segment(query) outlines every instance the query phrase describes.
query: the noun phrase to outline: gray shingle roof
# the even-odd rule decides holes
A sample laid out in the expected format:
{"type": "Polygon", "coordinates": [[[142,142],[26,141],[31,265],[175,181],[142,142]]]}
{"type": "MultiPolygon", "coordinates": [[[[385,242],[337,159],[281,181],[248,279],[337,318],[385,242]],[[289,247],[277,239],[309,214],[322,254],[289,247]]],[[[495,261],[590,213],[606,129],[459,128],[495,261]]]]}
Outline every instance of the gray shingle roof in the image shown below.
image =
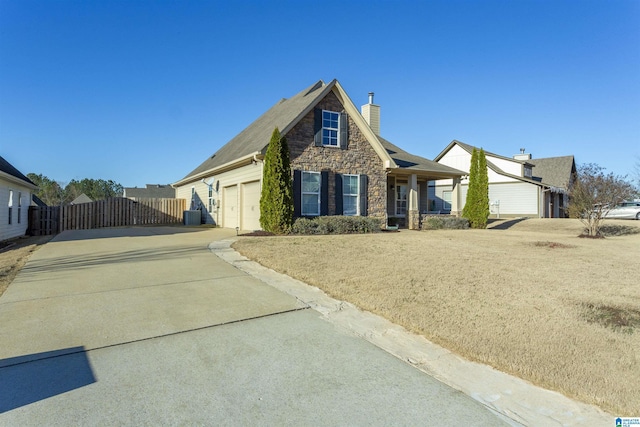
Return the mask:
{"type": "Polygon", "coordinates": [[[331,88],[336,80],[326,84],[320,80],[289,99],[282,99],[246,128],[222,147],[212,156],[188,174],[183,179],[197,175],[256,152],[264,152],[270,140],[271,134],[276,126],[282,132],[286,131],[290,124],[305,110],[314,106],[331,88]]]}
{"type": "Polygon", "coordinates": [[[542,183],[567,190],[570,184],[572,175],[576,171],[574,156],[568,156],[554,157],[548,158],[532,159],[528,162],[534,165],[533,172],[534,179],[539,178],[542,183]]]}
{"type": "Polygon", "coordinates": [[[35,185],[30,179],[23,174],[17,169],[2,157],[0,155],[0,171],[26,182],[28,184],[35,185]]]}
{"type": "Polygon", "coordinates": [[[69,203],[72,205],[82,204],[85,203],[90,203],[94,201],[84,193],[83,193],[77,197],[72,201],[69,203]]]}
{"type": "Polygon", "coordinates": [[[403,150],[382,137],[378,136],[378,139],[394,161],[401,169],[405,169],[432,173],[436,174],[440,173],[444,174],[465,175],[468,173],[438,163],[419,156],[413,155],[403,150]]]}

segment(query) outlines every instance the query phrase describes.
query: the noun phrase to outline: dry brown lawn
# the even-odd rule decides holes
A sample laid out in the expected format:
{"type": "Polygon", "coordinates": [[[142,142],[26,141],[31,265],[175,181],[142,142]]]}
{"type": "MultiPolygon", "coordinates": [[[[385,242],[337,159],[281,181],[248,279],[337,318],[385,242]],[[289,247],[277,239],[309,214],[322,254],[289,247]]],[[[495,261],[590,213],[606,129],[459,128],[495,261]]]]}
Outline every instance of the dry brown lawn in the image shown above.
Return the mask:
{"type": "Polygon", "coordinates": [[[607,221],[607,232],[612,236],[605,239],[577,238],[583,228],[578,221],[565,219],[529,219],[513,224],[509,229],[416,231],[362,235],[319,236],[244,237],[233,245],[240,253],[266,266],[320,288],[335,298],[348,301],[366,310],[376,313],[461,355],[602,408],[617,415],[637,416],[640,408],[640,229],[637,221],[607,221]]]}
{"type": "Polygon", "coordinates": [[[53,236],[35,236],[33,237],[27,237],[16,239],[10,241],[0,242],[0,297],[27,261],[31,253],[50,240],[53,236]]]}

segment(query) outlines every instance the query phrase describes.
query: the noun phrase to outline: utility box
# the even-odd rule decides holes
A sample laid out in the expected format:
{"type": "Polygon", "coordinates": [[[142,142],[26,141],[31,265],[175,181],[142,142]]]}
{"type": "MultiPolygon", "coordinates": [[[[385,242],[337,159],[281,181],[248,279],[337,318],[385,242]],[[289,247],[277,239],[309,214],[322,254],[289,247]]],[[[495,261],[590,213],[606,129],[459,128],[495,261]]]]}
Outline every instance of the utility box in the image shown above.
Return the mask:
{"type": "Polygon", "coordinates": [[[199,210],[187,210],[183,212],[183,219],[184,225],[200,225],[201,223],[201,211],[199,210]]]}

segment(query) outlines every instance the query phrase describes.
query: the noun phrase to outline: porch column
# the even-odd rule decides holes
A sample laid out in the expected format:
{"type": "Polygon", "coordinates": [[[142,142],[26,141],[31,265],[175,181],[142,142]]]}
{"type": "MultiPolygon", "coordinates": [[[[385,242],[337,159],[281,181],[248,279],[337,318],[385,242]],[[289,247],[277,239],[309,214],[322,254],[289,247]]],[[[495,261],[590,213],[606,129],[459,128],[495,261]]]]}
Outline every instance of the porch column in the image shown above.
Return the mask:
{"type": "Polygon", "coordinates": [[[409,176],[408,185],[408,202],[407,223],[408,229],[415,230],[419,229],[419,200],[417,178],[417,174],[413,174],[409,176]]]}
{"type": "Polygon", "coordinates": [[[451,215],[454,215],[458,217],[461,215],[460,200],[460,178],[453,178],[453,185],[451,199],[451,215]]]}

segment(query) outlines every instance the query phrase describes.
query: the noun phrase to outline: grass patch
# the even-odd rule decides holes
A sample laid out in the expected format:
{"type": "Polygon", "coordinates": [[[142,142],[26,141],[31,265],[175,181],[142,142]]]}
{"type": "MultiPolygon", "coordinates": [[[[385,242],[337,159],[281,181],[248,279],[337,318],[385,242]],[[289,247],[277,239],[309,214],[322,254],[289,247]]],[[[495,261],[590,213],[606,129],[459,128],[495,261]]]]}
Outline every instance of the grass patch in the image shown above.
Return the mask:
{"type": "Polygon", "coordinates": [[[33,236],[15,239],[9,241],[1,242],[0,251],[0,297],[3,294],[18,273],[27,261],[31,253],[53,238],[53,236],[33,236]]]}
{"type": "Polygon", "coordinates": [[[624,308],[598,304],[583,304],[583,315],[585,320],[590,323],[594,323],[617,332],[632,334],[638,328],[640,328],[640,310],[632,308],[624,308]]]}
{"type": "Polygon", "coordinates": [[[566,249],[573,248],[576,246],[567,244],[555,242],[547,241],[537,241],[533,243],[533,246],[540,247],[546,247],[552,249],[566,249]]]}
{"type": "MultiPolygon", "coordinates": [[[[640,234],[629,234],[598,240],[576,238],[583,228],[577,219],[528,219],[512,224],[505,230],[442,230],[436,233],[415,233],[408,231],[360,235],[296,236],[241,239],[234,246],[240,253],[266,266],[320,288],[335,298],[348,301],[366,310],[376,313],[469,359],[481,362],[622,416],[636,416],[640,397],[640,362],[637,351],[640,346],[640,333],[629,333],[586,320],[584,301],[599,307],[625,308],[630,315],[640,312],[640,289],[635,278],[640,277],[638,258],[640,234]]],[[[616,322],[630,321],[624,328],[638,328],[633,316],[621,317],[616,322]]],[[[608,221],[612,225],[637,226],[640,222],[608,221]]]]}

